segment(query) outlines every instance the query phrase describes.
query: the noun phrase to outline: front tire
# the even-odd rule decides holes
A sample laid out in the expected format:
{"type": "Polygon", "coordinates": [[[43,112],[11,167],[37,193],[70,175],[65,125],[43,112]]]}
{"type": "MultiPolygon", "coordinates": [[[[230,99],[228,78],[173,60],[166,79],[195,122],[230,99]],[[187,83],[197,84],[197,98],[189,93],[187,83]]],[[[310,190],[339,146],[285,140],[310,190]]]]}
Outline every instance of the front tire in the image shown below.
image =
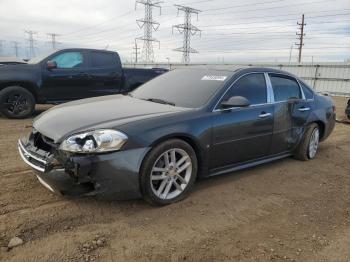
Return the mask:
{"type": "Polygon", "coordinates": [[[320,137],[320,130],[318,124],[314,123],[308,126],[304,135],[294,155],[295,158],[303,161],[307,161],[315,158],[318,149],[320,137]]]}
{"type": "Polygon", "coordinates": [[[160,144],[154,147],[144,160],[141,168],[140,177],[140,185],[143,198],[152,205],[167,205],[184,199],[191,190],[195,181],[197,176],[198,164],[196,155],[192,147],[184,141],[179,139],[171,139],[160,144]]]}
{"type": "Polygon", "coordinates": [[[33,95],[27,90],[19,86],[10,86],[0,91],[0,113],[4,116],[8,118],[17,119],[21,119],[30,117],[33,113],[35,108],[35,99],[33,95]]]}

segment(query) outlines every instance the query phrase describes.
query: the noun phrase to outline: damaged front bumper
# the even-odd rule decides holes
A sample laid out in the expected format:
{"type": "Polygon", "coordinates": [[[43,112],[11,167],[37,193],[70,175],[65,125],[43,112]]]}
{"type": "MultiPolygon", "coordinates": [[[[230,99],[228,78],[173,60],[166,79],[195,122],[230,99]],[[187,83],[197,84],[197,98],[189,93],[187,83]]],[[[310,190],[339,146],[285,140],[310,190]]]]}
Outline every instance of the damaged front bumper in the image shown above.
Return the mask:
{"type": "Polygon", "coordinates": [[[94,195],[110,199],[131,199],[141,197],[139,186],[139,171],[143,159],[149,150],[149,148],[140,148],[103,154],[75,155],[70,155],[59,151],[55,153],[45,151],[34,146],[32,142],[21,139],[18,142],[18,147],[19,153],[24,162],[37,171],[38,181],[51,191],[59,194],[71,196],[89,196],[94,195]]]}

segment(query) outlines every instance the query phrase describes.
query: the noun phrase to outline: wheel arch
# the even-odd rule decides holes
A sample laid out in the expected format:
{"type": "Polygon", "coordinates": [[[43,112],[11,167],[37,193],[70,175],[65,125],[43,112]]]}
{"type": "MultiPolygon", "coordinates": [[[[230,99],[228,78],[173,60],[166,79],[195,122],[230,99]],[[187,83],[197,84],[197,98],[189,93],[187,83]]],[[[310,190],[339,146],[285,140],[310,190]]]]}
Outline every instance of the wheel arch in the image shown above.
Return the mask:
{"type": "Polygon", "coordinates": [[[8,87],[14,86],[18,86],[23,88],[30,92],[34,97],[36,103],[38,101],[38,97],[37,95],[36,88],[35,84],[31,83],[32,82],[20,81],[14,81],[12,82],[5,82],[0,84],[0,91],[8,87]]]}
{"type": "Polygon", "coordinates": [[[203,171],[204,155],[203,150],[198,140],[192,136],[187,134],[179,133],[177,134],[170,134],[162,137],[154,141],[150,146],[152,148],[156,147],[155,146],[164,142],[171,139],[177,139],[182,140],[189,144],[193,149],[195,153],[197,158],[198,170],[198,177],[203,171]]]}
{"type": "Polygon", "coordinates": [[[326,125],[325,124],[325,123],[320,120],[317,120],[310,123],[310,124],[314,123],[318,125],[320,133],[320,141],[322,141],[323,137],[324,139],[326,125]]]}

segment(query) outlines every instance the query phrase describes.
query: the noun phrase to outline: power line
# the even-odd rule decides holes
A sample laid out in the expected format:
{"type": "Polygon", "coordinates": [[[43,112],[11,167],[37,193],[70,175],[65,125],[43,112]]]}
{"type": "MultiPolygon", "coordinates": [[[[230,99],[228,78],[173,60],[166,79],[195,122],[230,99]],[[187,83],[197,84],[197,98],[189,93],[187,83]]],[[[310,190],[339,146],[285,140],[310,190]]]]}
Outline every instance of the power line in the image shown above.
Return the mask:
{"type": "Polygon", "coordinates": [[[64,36],[75,34],[79,32],[88,30],[92,28],[94,28],[109,22],[116,19],[126,16],[133,12],[135,10],[129,10],[129,11],[120,15],[115,16],[100,23],[93,25],[85,27],[82,28],[68,33],[64,34],[64,36]]]}
{"type": "MultiPolygon", "coordinates": [[[[206,13],[204,14],[202,15],[209,16],[207,15],[212,16],[227,14],[241,14],[242,12],[246,13],[250,12],[261,11],[269,10],[283,8],[296,6],[300,6],[300,3],[296,3],[298,4],[290,4],[288,5],[271,7],[254,9],[244,10],[239,11],[235,12],[227,12],[215,13],[213,14],[207,13],[211,9],[206,10],[206,13]]],[[[326,0],[322,0],[320,1],[304,2],[303,5],[316,4],[327,2],[327,3],[330,1],[326,0]]],[[[339,0],[335,0],[333,1],[337,1],[339,0]]]]}
{"type": "Polygon", "coordinates": [[[143,48],[142,53],[143,59],[145,63],[149,63],[154,61],[153,42],[158,42],[159,44],[159,41],[155,39],[152,35],[153,31],[157,31],[160,25],[159,23],[153,20],[153,13],[152,11],[154,7],[159,8],[161,13],[161,9],[160,2],[161,1],[155,2],[152,0],[136,0],[135,7],[136,10],[137,4],[141,4],[144,5],[145,15],[143,19],[140,19],[136,20],[137,23],[140,29],[144,29],[144,33],[143,37],[136,38],[135,41],[140,40],[144,41],[143,42],[143,48]]]}
{"type": "Polygon", "coordinates": [[[35,48],[34,44],[35,40],[34,39],[34,35],[38,34],[37,33],[37,32],[30,30],[25,30],[25,33],[28,34],[28,38],[27,40],[29,43],[29,57],[30,59],[34,57],[35,55],[35,48]]]}
{"type": "MultiPolygon", "coordinates": [[[[77,38],[81,39],[82,38],[88,38],[93,40],[91,41],[95,41],[92,39],[96,39],[96,35],[101,34],[107,33],[111,33],[115,31],[118,31],[123,33],[123,31],[128,31],[126,32],[130,33],[130,29],[125,28],[129,25],[123,25],[121,26],[116,28],[105,30],[99,31],[92,34],[90,33],[86,35],[81,36],[77,36],[77,38]],[[123,30],[119,30],[120,27],[123,30]]],[[[292,16],[300,14],[298,13],[290,13],[283,16],[258,16],[244,17],[244,20],[247,19],[252,20],[250,19],[261,18],[265,18],[272,17],[277,18],[282,17],[285,19],[280,21],[282,21],[286,20],[284,16],[292,16]]],[[[322,11],[314,12],[307,12],[310,14],[316,13],[331,12],[342,11],[346,11],[350,10],[350,9],[338,10],[340,9],[335,9],[333,10],[322,11]]],[[[313,18],[317,19],[319,17],[336,16],[340,16],[349,14],[350,13],[345,13],[341,14],[340,13],[336,14],[333,14],[325,16],[313,16],[312,18],[313,18]]],[[[240,25],[247,24],[259,23],[268,22],[270,21],[273,22],[273,20],[261,20],[263,21],[255,22],[243,23],[239,23],[240,25]]],[[[291,21],[295,21],[295,18],[291,19],[287,19],[291,21]]],[[[106,38],[101,38],[99,39],[103,40],[106,38]]],[[[312,17],[307,17],[310,19],[312,17]]],[[[240,20],[243,20],[241,17],[240,20]]],[[[280,20],[275,20],[277,21],[275,22],[279,21],[280,20]]]]}
{"type": "Polygon", "coordinates": [[[298,62],[301,63],[302,55],[302,51],[304,44],[304,35],[305,37],[304,30],[304,26],[306,26],[305,21],[304,23],[304,19],[305,17],[303,13],[302,17],[302,21],[300,24],[298,21],[297,25],[301,26],[299,27],[300,33],[296,33],[299,38],[299,43],[300,44],[296,43],[296,47],[297,45],[299,50],[298,55],[298,62]]]}
{"type": "Polygon", "coordinates": [[[195,33],[202,32],[196,26],[192,25],[191,20],[191,16],[192,14],[196,14],[198,20],[198,14],[202,11],[187,6],[175,5],[178,9],[178,12],[183,11],[185,15],[184,16],[184,23],[173,26],[173,28],[177,28],[180,33],[184,35],[183,43],[183,47],[175,49],[174,51],[178,51],[183,53],[182,62],[185,63],[189,63],[190,61],[190,53],[198,53],[198,51],[192,48],[191,47],[191,36],[197,34],[195,33]]]}
{"type": "Polygon", "coordinates": [[[57,48],[57,46],[59,43],[56,38],[61,35],[54,33],[47,33],[47,35],[51,37],[51,41],[49,43],[51,44],[52,50],[56,50],[57,48]]]}

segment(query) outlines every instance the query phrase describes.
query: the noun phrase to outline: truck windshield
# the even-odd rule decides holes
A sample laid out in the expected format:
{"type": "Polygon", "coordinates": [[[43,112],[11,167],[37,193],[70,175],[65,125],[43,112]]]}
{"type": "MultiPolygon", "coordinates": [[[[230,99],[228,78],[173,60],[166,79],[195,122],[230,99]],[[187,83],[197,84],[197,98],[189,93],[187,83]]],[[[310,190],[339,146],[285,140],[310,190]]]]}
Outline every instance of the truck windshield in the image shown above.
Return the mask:
{"type": "Polygon", "coordinates": [[[52,52],[46,52],[39,55],[33,58],[28,61],[28,64],[37,64],[41,62],[43,60],[55,52],[50,51],[52,52]]]}
{"type": "Polygon", "coordinates": [[[204,69],[175,69],[156,78],[142,85],[130,94],[133,97],[140,99],[172,105],[189,108],[198,108],[204,106],[215,93],[218,90],[224,86],[226,82],[230,79],[233,73],[229,71],[212,70],[204,69]]]}

